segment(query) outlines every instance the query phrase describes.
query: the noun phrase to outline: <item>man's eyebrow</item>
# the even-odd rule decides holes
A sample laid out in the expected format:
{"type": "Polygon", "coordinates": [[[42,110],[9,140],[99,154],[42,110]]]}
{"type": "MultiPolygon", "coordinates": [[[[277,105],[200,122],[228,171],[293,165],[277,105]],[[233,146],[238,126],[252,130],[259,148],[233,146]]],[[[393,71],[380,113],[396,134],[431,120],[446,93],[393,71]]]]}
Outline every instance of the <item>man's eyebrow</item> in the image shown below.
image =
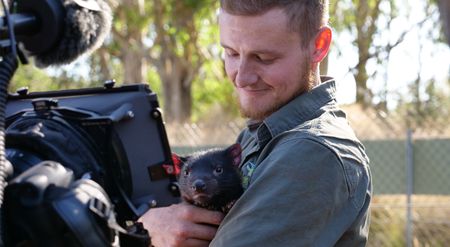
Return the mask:
{"type": "Polygon", "coordinates": [[[261,54],[274,55],[278,55],[280,52],[273,50],[266,49],[262,49],[260,50],[256,50],[252,51],[252,53],[257,54],[261,54]]]}
{"type": "MultiPolygon", "coordinates": [[[[272,50],[266,49],[263,49],[259,50],[255,50],[251,52],[254,54],[265,54],[274,55],[278,55],[280,52],[272,50]]],[[[227,49],[234,50],[234,49],[226,45],[227,44],[220,43],[221,46],[225,49],[227,49]]]]}
{"type": "Polygon", "coordinates": [[[232,48],[223,43],[220,43],[221,47],[222,47],[226,49],[232,49],[232,48]]]}

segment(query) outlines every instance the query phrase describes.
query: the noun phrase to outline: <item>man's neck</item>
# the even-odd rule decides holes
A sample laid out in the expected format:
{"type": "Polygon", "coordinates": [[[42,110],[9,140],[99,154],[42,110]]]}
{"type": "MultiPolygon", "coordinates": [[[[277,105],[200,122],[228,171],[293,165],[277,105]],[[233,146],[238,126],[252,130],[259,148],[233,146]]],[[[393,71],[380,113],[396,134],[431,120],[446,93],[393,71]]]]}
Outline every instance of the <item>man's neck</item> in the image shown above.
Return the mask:
{"type": "Polygon", "coordinates": [[[320,75],[319,66],[316,66],[316,69],[312,71],[311,78],[311,88],[313,88],[317,86],[321,83],[320,75]]]}

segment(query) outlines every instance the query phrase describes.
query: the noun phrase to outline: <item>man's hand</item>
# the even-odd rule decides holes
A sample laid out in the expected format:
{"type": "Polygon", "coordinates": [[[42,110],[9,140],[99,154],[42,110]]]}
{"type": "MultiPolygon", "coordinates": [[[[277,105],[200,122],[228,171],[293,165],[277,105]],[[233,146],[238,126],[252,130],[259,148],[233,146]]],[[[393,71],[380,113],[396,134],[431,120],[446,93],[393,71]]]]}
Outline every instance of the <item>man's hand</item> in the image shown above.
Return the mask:
{"type": "Polygon", "coordinates": [[[207,247],[216,234],[217,228],[224,216],[221,212],[207,210],[184,203],[168,206],[167,207],[151,209],[142,216],[138,221],[143,223],[144,226],[148,231],[151,237],[152,245],[156,247],[176,247],[174,246],[197,247],[203,246],[207,247]]]}

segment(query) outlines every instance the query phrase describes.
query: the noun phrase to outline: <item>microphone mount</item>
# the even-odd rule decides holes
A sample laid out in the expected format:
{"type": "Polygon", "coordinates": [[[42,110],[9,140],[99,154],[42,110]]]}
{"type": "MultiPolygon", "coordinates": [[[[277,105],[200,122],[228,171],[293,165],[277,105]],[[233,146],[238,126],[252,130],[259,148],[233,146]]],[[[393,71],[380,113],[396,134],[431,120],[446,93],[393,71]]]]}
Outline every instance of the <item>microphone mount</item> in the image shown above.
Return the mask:
{"type": "MultiPolygon", "coordinates": [[[[31,14],[24,14],[21,13],[17,14],[13,14],[11,15],[9,20],[12,22],[12,26],[15,33],[25,33],[36,34],[38,30],[39,27],[38,22],[38,18],[35,16],[31,14]]],[[[9,33],[8,22],[6,16],[3,16],[0,20],[0,39],[8,39],[9,37],[9,33]]]]}
{"type": "MultiPolygon", "coordinates": [[[[24,47],[29,53],[30,55],[41,54],[50,51],[60,40],[64,28],[65,16],[65,10],[61,1],[55,0],[14,0],[12,8],[15,12],[10,14],[9,20],[11,23],[18,43],[22,43],[24,47]]],[[[4,52],[10,44],[9,40],[8,25],[6,16],[2,16],[0,19],[0,56],[4,56],[4,52]]]]}

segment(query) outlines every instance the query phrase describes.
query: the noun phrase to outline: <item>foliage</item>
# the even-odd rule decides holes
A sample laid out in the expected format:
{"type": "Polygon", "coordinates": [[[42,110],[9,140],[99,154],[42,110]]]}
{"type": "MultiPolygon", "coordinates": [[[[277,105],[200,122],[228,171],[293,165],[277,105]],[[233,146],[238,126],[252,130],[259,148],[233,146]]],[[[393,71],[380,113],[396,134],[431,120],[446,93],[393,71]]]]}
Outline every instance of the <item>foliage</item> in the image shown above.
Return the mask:
{"type": "Polygon", "coordinates": [[[332,1],[330,7],[330,16],[331,24],[336,30],[336,40],[334,50],[338,50],[338,58],[354,57],[348,71],[353,75],[356,85],[356,103],[385,112],[392,110],[392,106],[397,107],[396,113],[405,114],[409,122],[416,121],[419,126],[420,122],[433,117],[443,109],[437,105],[445,105],[448,97],[448,91],[442,91],[443,87],[432,78],[422,77],[422,70],[424,66],[422,59],[422,48],[425,43],[437,43],[442,41],[442,34],[435,27],[440,26],[436,4],[435,0],[420,3],[424,9],[420,15],[413,11],[413,4],[418,4],[410,1],[400,0],[346,0],[342,1],[332,1]],[[408,52],[417,56],[418,71],[404,70],[408,74],[417,74],[416,79],[401,82],[389,80],[389,67],[391,60],[391,52],[402,45],[407,37],[411,39],[412,34],[418,36],[416,48],[408,52]],[[398,91],[399,86],[394,86],[390,83],[404,83],[407,89],[402,92],[398,91]],[[350,50],[348,42],[340,42],[340,37],[346,35],[352,40],[350,50]],[[354,51],[356,54],[349,54],[348,51],[354,51]]]}
{"type": "Polygon", "coordinates": [[[79,88],[89,86],[89,82],[82,77],[78,75],[71,74],[68,70],[61,69],[57,69],[51,72],[39,69],[31,65],[21,65],[17,70],[10,83],[9,88],[9,92],[14,92],[18,89],[27,87],[30,92],[40,91],[57,90],[79,88]],[[48,75],[52,73],[55,75],[48,75]]]}
{"type": "MultiPolygon", "coordinates": [[[[407,126],[414,129],[418,128],[431,127],[430,124],[438,126],[444,121],[450,118],[450,100],[449,96],[450,88],[450,79],[446,85],[436,85],[436,81],[432,79],[426,82],[426,87],[424,92],[419,96],[415,97],[411,100],[403,97],[399,105],[395,111],[395,114],[401,115],[407,126]]],[[[417,91],[417,85],[412,85],[410,91],[417,91]]]]}
{"type": "Polygon", "coordinates": [[[50,89],[58,89],[52,83],[52,79],[43,71],[31,66],[20,66],[16,72],[10,83],[9,90],[11,92],[15,92],[17,89],[27,87],[31,91],[40,91],[50,89]]]}
{"type": "Polygon", "coordinates": [[[197,81],[194,85],[193,91],[194,103],[194,112],[192,118],[194,122],[201,119],[212,117],[211,110],[217,111],[219,109],[214,109],[214,106],[220,106],[222,114],[230,116],[236,116],[238,112],[236,102],[233,96],[234,89],[231,83],[224,79],[223,81],[219,81],[212,79],[204,79],[206,80],[197,81]]]}
{"type": "MultiPolygon", "coordinates": [[[[31,66],[22,66],[18,71],[11,85],[12,91],[21,86],[28,85],[32,91],[82,87],[97,85],[107,79],[116,79],[119,85],[124,82],[148,82],[151,88],[157,92],[166,112],[172,108],[191,107],[182,109],[195,121],[206,118],[211,111],[217,111],[217,107],[231,115],[237,116],[237,112],[231,84],[225,78],[219,45],[216,18],[218,2],[209,0],[158,0],[154,1],[110,0],[114,11],[113,31],[106,41],[104,46],[95,52],[87,61],[88,79],[73,73],[71,69],[56,69],[44,71],[36,69],[31,66]],[[170,97],[178,94],[187,95],[181,105],[175,105],[170,97]],[[178,88],[180,92],[174,93],[173,88],[178,88]]],[[[442,85],[429,78],[421,78],[419,71],[417,80],[409,82],[408,89],[401,93],[393,92],[387,83],[388,69],[391,51],[401,44],[412,29],[428,30],[439,22],[436,5],[440,0],[427,0],[430,4],[424,8],[426,19],[418,21],[411,16],[411,2],[404,0],[345,0],[341,1],[330,1],[330,22],[335,31],[335,39],[333,51],[338,51],[339,58],[355,56],[348,71],[353,74],[357,84],[358,102],[386,111],[388,101],[397,101],[398,113],[413,112],[415,116],[427,115],[431,118],[443,110],[441,106],[448,104],[448,91],[442,90],[442,85]],[[346,35],[352,38],[352,42],[344,42],[339,38],[346,35]],[[399,29],[398,22],[408,23],[399,29]],[[355,54],[347,54],[350,49],[355,54]]],[[[430,39],[434,42],[440,42],[444,40],[441,32],[437,29],[432,29],[423,35],[423,39],[430,39]]],[[[334,61],[329,61],[332,67],[334,61]]]]}
{"type": "Polygon", "coordinates": [[[191,118],[194,122],[203,119],[211,117],[211,111],[215,111],[219,110],[225,115],[237,117],[238,112],[236,102],[233,95],[234,90],[232,85],[225,76],[224,69],[224,64],[222,58],[222,51],[219,46],[219,33],[218,26],[216,22],[215,13],[208,9],[207,12],[202,14],[202,18],[198,18],[196,25],[200,26],[198,40],[199,46],[203,53],[204,61],[200,70],[193,84],[193,113],[191,118]],[[210,15],[206,19],[203,15],[210,15]]]}
{"type": "Polygon", "coordinates": [[[139,2],[128,0],[119,0],[114,11],[114,22],[112,36],[106,43],[91,59],[91,77],[96,76],[103,79],[114,78],[120,82],[147,81],[154,90],[159,94],[166,116],[174,120],[202,114],[196,110],[208,108],[214,102],[201,95],[212,95],[209,91],[201,92],[196,91],[208,90],[214,87],[215,95],[223,90],[225,83],[220,83],[224,77],[221,66],[220,55],[218,48],[218,33],[215,14],[217,7],[217,2],[209,0],[196,1],[188,0],[162,0],[139,2]],[[204,87],[204,82],[208,82],[208,86],[204,87]],[[191,91],[194,86],[195,91],[191,91]],[[143,77],[139,77],[142,73],[143,77]]]}

